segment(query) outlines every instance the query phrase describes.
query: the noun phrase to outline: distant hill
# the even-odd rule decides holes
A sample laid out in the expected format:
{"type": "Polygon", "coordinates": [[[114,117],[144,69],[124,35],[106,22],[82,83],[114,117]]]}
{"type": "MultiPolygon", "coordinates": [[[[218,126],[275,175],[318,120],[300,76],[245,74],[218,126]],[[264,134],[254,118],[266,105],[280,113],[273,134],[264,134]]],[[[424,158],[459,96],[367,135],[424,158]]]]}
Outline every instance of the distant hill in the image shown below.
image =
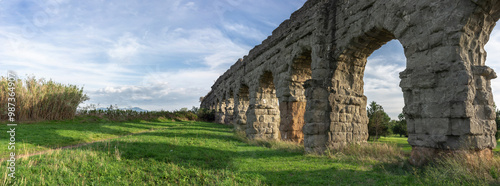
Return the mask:
{"type": "MultiPolygon", "coordinates": [[[[143,109],[139,107],[131,107],[127,108],[119,108],[117,109],[124,110],[130,110],[140,112],[148,112],[148,110],[143,109]]],[[[102,107],[98,108],[96,109],[98,110],[108,110],[108,108],[102,107]]]]}
{"type": "Polygon", "coordinates": [[[139,112],[146,112],[149,110],[145,110],[141,108],[137,107],[132,107],[134,108],[128,108],[123,110],[131,110],[139,112]]]}

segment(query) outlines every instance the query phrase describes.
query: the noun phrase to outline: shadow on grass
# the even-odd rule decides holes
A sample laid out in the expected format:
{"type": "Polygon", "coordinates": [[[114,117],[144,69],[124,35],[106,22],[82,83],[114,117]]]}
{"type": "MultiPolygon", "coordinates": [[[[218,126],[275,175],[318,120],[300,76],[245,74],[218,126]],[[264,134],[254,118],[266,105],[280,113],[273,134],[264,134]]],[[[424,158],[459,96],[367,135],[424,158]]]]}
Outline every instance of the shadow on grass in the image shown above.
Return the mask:
{"type": "Polygon", "coordinates": [[[232,164],[234,158],[276,157],[284,157],[304,156],[300,153],[285,153],[284,151],[261,148],[259,150],[243,151],[239,152],[234,149],[238,147],[253,147],[235,138],[232,133],[230,128],[218,130],[213,130],[213,128],[206,127],[208,124],[194,124],[190,123],[191,127],[183,125],[184,126],[170,128],[163,130],[144,133],[104,142],[100,142],[81,148],[89,148],[92,150],[97,150],[107,152],[114,149],[115,147],[119,149],[122,159],[136,160],[145,159],[153,159],[157,161],[169,163],[170,162],[187,168],[220,169],[234,168],[232,164]]]}
{"type": "MultiPolygon", "coordinates": [[[[29,124],[19,124],[16,128],[16,135],[15,133],[16,142],[18,142],[17,149],[19,153],[25,153],[26,149],[22,149],[22,146],[20,142],[33,145],[35,147],[39,146],[51,149],[56,148],[99,140],[107,139],[128,134],[155,129],[159,129],[176,126],[180,126],[186,124],[185,122],[165,122],[161,123],[153,122],[145,122],[99,123],[91,123],[75,121],[54,121],[52,122],[45,122],[29,124]]],[[[5,148],[0,151],[0,159],[5,158],[8,152],[5,148]]],[[[6,131],[10,128],[2,124],[0,130],[6,131]]],[[[31,154],[36,149],[28,149],[31,154]]],[[[3,141],[8,139],[2,139],[3,141]]]]}
{"type": "Polygon", "coordinates": [[[115,146],[119,149],[121,160],[137,161],[149,159],[153,159],[158,162],[171,163],[187,169],[206,170],[229,170],[237,172],[241,167],[241,161],[250,163],[242,166],[252,167],[250,171],[244,171],[240,172],[242,176],[254,177],[258,177],[263,183],[271,185],[328,185],[333,183],[338,184],[364,184],[373,185],[402,184],[406,183],[409,174],[394,164],[387,164],[381,165],[370,170],[356,170],[359,164],[355,162],[345,162],[335,163],[331,160],[324,157],[306,157],[300,153],[289,153],[282,151],[263,148],[252,148],[245,151],[220,150],[215,148],[185,145],[175,145],[171,143],[125,142],[123,141],[114,141],[110,142],[103,142],[87,147],[89,150],[107,152],[112,154],[115,146]],[[324,166],[330,167],[325,169],[311,168],[288,170],[279,160],[286,162],[294,161],[304,163],[320,163],[324,166]],[[270,171],[270,164],[276,165],[277,171],[270,171]],[[265,164],[251,165],[255,161],[265,161],[265,164]],[[384,170],[383,165],[391,170],[384,170]],[[394,181],[393,177],[399,179],[394,181]],[[392,169],[398,169],[398,171],[392,169]]]}

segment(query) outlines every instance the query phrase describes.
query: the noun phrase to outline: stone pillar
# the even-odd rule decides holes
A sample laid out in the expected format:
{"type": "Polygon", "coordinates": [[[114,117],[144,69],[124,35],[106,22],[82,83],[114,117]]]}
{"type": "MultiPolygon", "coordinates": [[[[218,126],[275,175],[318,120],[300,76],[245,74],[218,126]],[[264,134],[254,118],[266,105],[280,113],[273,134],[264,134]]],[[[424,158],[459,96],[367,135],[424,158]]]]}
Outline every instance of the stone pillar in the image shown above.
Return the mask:
{"type": "MultiPolygon", "coordinates": [[[[450,16],[444,19],[441,12],[433,12],[427,15],[416,15],[412,20],[435,18],[434,22],[422,22],[422,26],[410,29],[406,32],[415,34],[405,36],[405,51],[407,58],[407,69],[400,74],[401,80],[400,87],[404,90],[405,104],[404,112],[406,116],[409,135],[408,143],[413,146],[410,160],[411,164],[420,165],[442,153],[465,152],[470,155],[492,156],[492,150],[496,145],[495,135],[496,131],[494,102],[491,91],[490,80],[497,77],[495,73],[491,68],[485,66],[486,54],[484,47],[495,24],[498,19],[499,1],[460,1],[455,9],[460,10],[461,14],[445,13],[450,16]]],[[[435,5],[438,10],[450,10],[447,2],[441,2],[435,5]]]]}
{"type": "Polygon", "coordinates": [[[280,119],[281,117],[280,129],[281,139],[287,141],[292,141],[302,143],[304,139],[304,135],[302,129],[305,123],[304,118],[307,101],[305,94],[304,83],[311,78],[312,71],[311,67],[312,61],[312,52],[310,48],[311,47],[301,46],[294,49],[298,52],[293,59],[287,75],[290,74],[290,81],[283,83],[286,87],[286,96],[281,95],[280,110],[280,119]]]}
{"type": "Polygon", "coordinates": [[[233,113],[234,118],[233,123],[234,121],[234,127],[236,131],[243,131],[246,129],[247,119],[247,112],[249,105],[250,100],[249,97],[249,90],[248,86],[244,85],[242,85],[237,95],[235,104],[234,115],[233,113]]]}
{"type": "Polygon", "coordinates": [[[215,122],[220,124],[224,124],[225,116],[225,110],[226,106],[225,102],[227,101],[223,100],[222,102],[218,102],[216,114],[215,112],[215,122]]]}
{"type": "MultiPolygon", "coordinates": [[[[366,108],[367,102],[367,98],[363,95],[362,84],[362,80],[358,81],[354,80],[354,83],[344,79],[346,77],[334,77],[329,94],[329,103],[331,108],[330,117],[331,122],[327,133],[328,139],[327,147],[333,149],[338,149],[345,145],[353,143],[357,144],[366,142],[368,138],[368,120],[366,108]],[[360,81],[362,85],[359,85],[360,81]]],[[[357,74],[354,71],[351,75],[357,74]]]]}
{"type": "Polygon", "coordinates": [[[301,143],[303,142],[304,136],[302,129],[305,123],[304,120],[304,116],[306,108],[306,101],[302,102],[298,101],[299,102],[281,102],[279,106],[280,106],[280,117],[281,121],[280,126],[281,139],[301,143]]]}
{"type": "Polygon", "coordinates": [[[305,85],[307,101],[305,116],[304,115],[305,124],[303,128],[304,140],[304,145],[306,152],[323,153],[327,147],[328,141],[331,141],[331,134],[329,137],[328,135],[330,124],[330,117],[329,117],[331,109],[328,102],[329,97],[329,93],[327,89],[324,85],[324,81],[311,79],[311,80],[306,81],[305,85]]]}
{"type": "Polygon", "coordinates": [[[485,54],[481,52],[477,53],[470,51],[468,46],[454,45],[434,47],[426,51],[416,52],[409,56],[410,64],[405,71],[400,74],[401,80],[400,85],[404,92],[405,102],[404,112],[407,118],[407,124],[409,136],[408,142],[413,147],[410,159],[411,163],[417,165],[425,164],[430,159],[437,157],[441,153],[446,153],[458,151],[467,151],[472,155],[478,154],[492,156],[491,150],[496,146],[495,134],[496,130],[494,104],[489,81],[497,76],[492,69],[484,65],[485,54]],[[429,53],[433,55],[421,55],[420,53],[429,53]],[[421,56],[413,59],[412,56],[421,56]]]}
{"type": "Polygon", "coordinates": [[[227,98],[225,111],[224,121],[223,123],[227,125],[231,125],[233,124],[234,112],[234,106],[235,106],[233,97],[231,92],[231,95],[230,95],[228,100],[227,98]]]}
{"type": "Polygon", "coordinates": [[[247,130],[246,128],[247,137],[251,139],[279,139],[279,130],[280,118],[278,98],[276,96],[276,89],[275,91],[272,75],[270,72],[265,72],[262,76],[260,80],[260,86],[255,94],[251,95],[250,104],[247,113],[248,118],[247,123],[247,130]]]}

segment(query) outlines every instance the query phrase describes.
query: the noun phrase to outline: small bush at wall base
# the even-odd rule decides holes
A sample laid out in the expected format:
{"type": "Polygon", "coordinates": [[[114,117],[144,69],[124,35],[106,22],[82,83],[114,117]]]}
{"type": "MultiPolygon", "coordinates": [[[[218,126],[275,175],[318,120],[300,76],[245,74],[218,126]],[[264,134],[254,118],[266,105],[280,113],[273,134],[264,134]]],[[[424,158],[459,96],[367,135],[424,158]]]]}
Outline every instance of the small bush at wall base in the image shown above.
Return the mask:
{"type": "Polygon", "coordinates": [[[215,120],[215,110],[210,110],[205,108],[201,108],[196,111],[198,111],[197,114],[199,120],[209,122],[214,122],[215,120]]]}

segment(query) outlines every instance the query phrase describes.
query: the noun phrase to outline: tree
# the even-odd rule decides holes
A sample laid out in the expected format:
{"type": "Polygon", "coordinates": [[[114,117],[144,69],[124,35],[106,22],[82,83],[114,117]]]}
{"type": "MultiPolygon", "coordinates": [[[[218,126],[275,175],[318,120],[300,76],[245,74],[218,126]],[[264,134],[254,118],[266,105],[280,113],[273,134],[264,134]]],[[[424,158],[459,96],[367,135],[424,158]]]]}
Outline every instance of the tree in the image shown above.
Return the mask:
{"type": "Polygon", "coordinates": [[[378,140],[379,136],[385,136],[390,133],[389,128],[389,124],[390,118],[384,111],[382,106],[378,104],[374,101],[372,101],[367,109],[367,114],[369,119],[368,128],[369,132],[369,136],[373,138],[375,142],[377,140],[378,140]]]}
{"type": "Polygon", "coordinates": [[[406,120],[405,115],[402,113],[401,112],[398,116],[398,120],[399,119],[393,127],[392,129],[394,134],[399,134],[401,138],[404,135],[406,137],[408,136],[406,120]]]}

